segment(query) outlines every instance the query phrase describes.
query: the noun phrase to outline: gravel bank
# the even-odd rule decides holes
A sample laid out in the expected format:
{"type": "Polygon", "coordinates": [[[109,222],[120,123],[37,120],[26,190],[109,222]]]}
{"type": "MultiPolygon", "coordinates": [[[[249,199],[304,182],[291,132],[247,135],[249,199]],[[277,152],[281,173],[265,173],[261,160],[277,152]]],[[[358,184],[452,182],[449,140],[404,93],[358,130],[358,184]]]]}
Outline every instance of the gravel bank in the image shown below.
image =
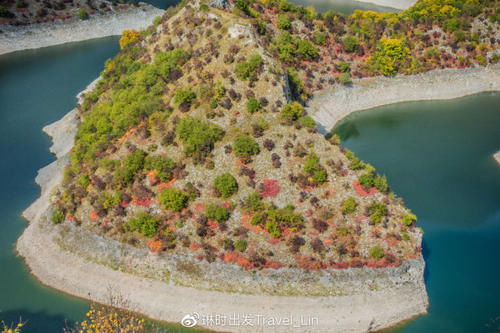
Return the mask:
{"type": "Polygon", "coordinates": [[[324,131],[329,131],[341,120],[354,112],[394,103],[422,100],[436,100],[451,99],[488,91],[500,91],[500,65],[463,69],[452,69],[436,70],[421,74],[408,76],[403,74],[395,77],[377,77],[354,80],[352,87],[339,85],[325,89],[315,95],[307,110],[320,125],[324,131]]]}
{"type": "MultiPolygon", "coordinates": [[[[57,160],[39,171],[36,181],[41,187],[41,196],[22,215],[31,222],[17,242],[17,249],[33,273],[44,284],[74,295],[106,303],[111,289],[114,294],[119,294],[129,300],[131,309],[146,314],[155,319],[178,322],[188,314],[198,313],[198,324],[219,331],[244,332],[303,332],[307,331],[322,332],[364,332],[388,327],[426,312],[428,300],[423,277],[425,264],[422,257],[410,260],[398,268],[372,270],[363,268],[347,270],[343,274],[350,279],[350,284],[362,284],[361,292],[340,296],[288,296],[254,295],[203,290],[177,285],[171,279],[164,281],[140,277],[90,261],[67,250],[67,245],[60,241],[60,231],[71,229],[70,225],[56,227],[47,221],[50,208],[50,195],[62,179],[64,167],[68,162],[68,153],[73,145],[77,126],[75,109],[61,120],[43,129],[55,140],[50,150],[57,155],[57,160]],[[205,321],[210,313],[226,319],[226,323],[205,321]],[[229,321],[238,315],[239,321],[229,321]]],[[[147,262],[155,262],[155,255],[147,254],[143,259],[147,262]]],[[[128,251],[115,251],[124,260],[128,259],[128,251]]],[[[96,241],[96,248],[105,246],[96,241]]]]}
{"type": "Polygon", "coordinates": [[[99,38],[115,35],[121,35],[124,29],[132,29],[139,30],[148,27],[156,16],[161,16],[164,11],[147,4],[141,4],[141,6],[120,11],[104,15],[97,15],[91,16],[88,20],[80,21],[82,20],[68,22],[35,24],[26,26],[18,26],[2,25],[0,28],[3,32],[0,36],[0,55],[16,51],[46,47],[64,43],[81,41],[90,39],[99,38]]]}

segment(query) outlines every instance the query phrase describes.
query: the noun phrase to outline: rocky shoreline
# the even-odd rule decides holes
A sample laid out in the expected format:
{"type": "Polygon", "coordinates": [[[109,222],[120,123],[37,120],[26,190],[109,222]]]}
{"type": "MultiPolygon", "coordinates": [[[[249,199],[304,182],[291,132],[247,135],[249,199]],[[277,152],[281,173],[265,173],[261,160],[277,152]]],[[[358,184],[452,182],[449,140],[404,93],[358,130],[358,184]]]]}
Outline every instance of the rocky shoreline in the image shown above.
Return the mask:
{"type": "MultiPolygon", "coordinates": [[[[155,319],[179,323],[185,315],[195,312],[200,315],[217,314],[227,318],[234,314],[249,315],[253,318],[291,318],[292,323],[288,323],[286,319],[279,324],[260,323],[263,331],[312,331],[319,332],[344,331],[361,332],[385,328],[427,312],[428,300],[423,276],[425,264],[422,257],[409,260],[398,268],[354,268],[304,274],[293,282],[297,291],[309,284],[322,284],[325,288],[335,291],[318,296],[298,296],[293,292],[288,296],[278,296],[269,289],[285,284],[286,279],[298,273],[283,269],[275,270],[275,274],[257,273],[242,270],[229,264],[212,265],[212,272],[223,271],[216,278],[227,278],[228,285],[235,287],[234,280],[251,287],[239,292],[233,287],[228,293],[224,282],[213,288],[200,282],[204,279],[192,279],[193,273],[183,281],[184,272],[180,267],[181,261],[173,262],[99,236],[87,237],[85,242],[68,241],[86,232],[66,223],[55,227],[49,220],[51,195],[62,179],[64,169],[68,162],[68,153],[72,148],[77,127],[77,110],[73,110],[60,120],[43,129],[54,141],[51,151],[57,156],[57,160],[39,171],[36,181],[41,187],[41,197],[22,213],[31,223],[17,242],[17,249],[33,273],[44,284],[70,294],[105,303],[110,291],[128,299],[131,309],[145,314],[155,319]],[[124,264],[142,255],[143,266],[158,272],[157,263],[167,274],[159,274],[153,278],[145,274],[139,275],[124,264]],[[90,247],[95,250],[95,258],[82,255],[90,247]],[[256,289],[258,285],[267,286],[260,291],[256,289]],[[303,323],[302,318],[309,318],[303,323]]],[[[255,327],[231,325],[227,322],[216,326],[201,322],[197,324],[218,331],[247,332],[254,331],[255,327]]],[[[207,276],[202,264],[200,277],[207,276]]],[[[94,89],[95,81],[85,91],[94,89]]]]}
{"type": "Polygon", "coordinates": [[[381,6],[394,8],[402,10],[406,9],[414,5],[417,1],[415,0],[355,0],[361,2],[369,3],[381,6]]]}
{"type": "Polygon", "coordinates": [[[488,91],[500,91],[500,64],[484,67],[478,67],[463,69],[449,69],[437,70],[415,75],[398,75],[394,77],[377,77],[354,80],[352,86],[337,85],[323,90],[317,93],[309,104],[308,111],[324,133],[330,131],[337,123],[352,113],[385,105],[403,102],[423,100],[436,100],[451,99],[488,91]]]}
{"type": "Polygon", "coordinates": [[[496,161],[500,164],[500,151],[499,151],[493,155],[496,161]]]}
{"type": "Polygon", "coordinates": [[[154,18],[162,15],[164,11],[148,4],[142,4],[138,7],[126,9],[104,15],[93,15],[87,20],[80,20],[68,22],[34,24],[26,26],[16,26],[4,25],[0,26],[3,33],[0,34],[0,55],[22,50],[41,48],[70,42],[74,42],[122,34],[123,30],[128,29],[133,29],[138,30],[146,28],[151,25],[154,18]]]}

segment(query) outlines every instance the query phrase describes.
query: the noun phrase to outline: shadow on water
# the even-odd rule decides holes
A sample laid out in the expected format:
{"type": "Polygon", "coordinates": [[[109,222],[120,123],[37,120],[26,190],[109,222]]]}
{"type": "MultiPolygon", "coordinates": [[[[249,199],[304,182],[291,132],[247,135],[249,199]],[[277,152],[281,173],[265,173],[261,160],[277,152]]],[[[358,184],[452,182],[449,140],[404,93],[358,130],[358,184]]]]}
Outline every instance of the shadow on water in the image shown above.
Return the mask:
{"type": "Polygon", "coordinates": [[[335,129],[335,133],[337,133],[342,141],[349,140],[347,139],[354,138],[358,138],[360,135],[358,128],[354,122],[350,121],[345,121],[338,125],[335,129]]]}
{"type": "MultiPolygon", "coordinates": [[[[425,262],[426,261],[427,263],[428,257],[429,259],[431,255],[431,251],[428,243],[424,237],[422,241],[422,254],[425,262]]],[[[430,274],[429,265],[426,264],[425,266],[424,273],[424,281],[427,286],[430,279],[430,274]]]]}

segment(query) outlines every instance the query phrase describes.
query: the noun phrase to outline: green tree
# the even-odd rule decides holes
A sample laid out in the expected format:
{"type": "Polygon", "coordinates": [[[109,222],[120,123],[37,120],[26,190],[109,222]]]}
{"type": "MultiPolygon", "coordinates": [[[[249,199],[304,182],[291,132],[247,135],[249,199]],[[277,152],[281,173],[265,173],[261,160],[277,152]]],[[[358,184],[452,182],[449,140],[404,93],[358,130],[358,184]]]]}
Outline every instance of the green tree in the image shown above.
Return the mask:
{"type": "Polygon", "coordinates": [[[403,225],[407,226],[408,227],[414,225],[417,220],[417,219],[416,215],[412,214],[413,213],[410,213],[403,215],[402,220],[403,225]]]}
{"type": "Polygon", "coordinates": [[[177,89],[175,93],[174,100],[175,104],[191,103],[193,99],[197,98],[196,97],[196,94],[189,88],[185,88],[183,89],[177,89]]]}
{"type": "Polygon", "coordinates": [[[352,53],[350,52],[355,52],[358,48],[360,44],[359,40],[356,37],[352,36],[348,36],[344,37],[342,41],[343,41],[344,47],[347,52],[352,53]]]}
{"type": "Polygon", "coordinates": [[[231,196],[238,191],[238,184],[235,178],[229,173],[225,173],[221,175],[216,177],[214,181],[214,186],[221,194],[224,198],[227,198],[231,196]]]}
{"type": "Polygon", "coordinates": [[[291,22],[289,16],[286,14],[280,14],[278,17],[277,22],[278,28],[281,29],[287,30],[291,28],[291,22]]]}
{"type": "Polygon", "coordinates": [[[88,13],[84,10],[86,9],[80,8],[80,11],[79,9],[78,15],[81,20],[85,20],[88,19],[88,13]]]}
{"type": "Polygon", "coordinates": [[[179,190],[171,188],[166,188],[160,195],[159,201],[165,208],[170,210],[179,211],[186,207],[188,202],[189,197],[183,192],[179,190]]]}
{"type": "Polygon", "coordinates": [[[209,218],[211,218],[220,223],[228,220],[230,215],[229,211],[224,207],[213,204],[210,204],[205,207],[205,215],[209,218]]]}
{"type": "Polygon", "coordinates": [[[281,112],[281,117],[282,117],[288,120],[294,121],[298,119],[302,116],[303,110],[303,109],[302,105],[297,102],[291,102],[293,103],[289,103],[284,106],[281,112]]]}
{"type": "Polygon", "coordinates": [[[344,214],[350,214],[355,212],[357,208],[357,203],[353,197],[349,197],[344,201],[342,210],[344,214]]]}
{"type": "Polygon", "coordinates": [[[236,156],[240,157],[241,158],[249,158],[254,155],[258,154],[260,151],[258,143],[252,138],[250,136],[246,135],[241,135],[235,139],[233,146],[234,151],[236,156]]]}
{"type": "Polygon", "coordinates": [[[380,259],[384,256],[384,252],[383,249],[377,246],[374,246],[370,251],[370,257],[374,258],[375,259],[380,259]]]}
{"type": "Polygon", "coordinates": [[[175,166],[174,162],[169,158],[158,155],[153,156],[147,156],[145,160],[145,170],[156,170],[158,176],[162,182],[168,181],[171,179],[172,175],[171,171],[175,166]]]}
{"type": "Polygon", "coordinates": [[[247,248],[248,245],[246,240],[238,240],[234,242],[234,247],[240,252],[245,252],[247,248]]]}
{"type": "Polygon", "coordinates": [[[51,219],[51,221],[56,224],[59,224],[65,221],[65,215],[64,211],[58,208],[52,212],[51,219]]]}
{"type": "Polygon", "coordinates": [[[251,114],[252,114],[258,111],[261,107],[261,105],[257,99],[253,97],[252,97],[250,98],[249,98],[246,104],[247,111],[251,114]]]}
{"type": "Polygon", "coordinates": [[[149,214],[143,212],[139,212],[135,217],[130,219],[128,223],[130,230],[139,232],[147,237],[153,237],[158,231],[161,225],[161,221],[160,219],[149,214]]]}
{"type": "Polygon", "coordinates": [[[177,126],[176,134],[182,142],[184,146],[184,151],[187,156],[191,156],[196,152],[202,152],[204,155],[210,152],[213,148],[214,143],[220,140],[224,136],[224,132],[221,127],[210,122],[202,121],[201,119],[189,117],[185,117],[180,120],[177,126]]]}
{"type": "Polygon", "coordinates": [[[259,54],[255,54],[250,57],[248,61],[244,61],[240,62],[236,65],[235,72],[237,76],[240,80],[246,80],[248,79],[252,81],[256,80],[258,76],[258,73],[263,62],[262,58],[259,54]]]}
{"type": "Polygon", "coordinates": [[[325,45],[326,43],[326,35],[323,33],[319,31],[315,31],[314,36],[314,40],[316,44],[321,45],[325,45]]]}

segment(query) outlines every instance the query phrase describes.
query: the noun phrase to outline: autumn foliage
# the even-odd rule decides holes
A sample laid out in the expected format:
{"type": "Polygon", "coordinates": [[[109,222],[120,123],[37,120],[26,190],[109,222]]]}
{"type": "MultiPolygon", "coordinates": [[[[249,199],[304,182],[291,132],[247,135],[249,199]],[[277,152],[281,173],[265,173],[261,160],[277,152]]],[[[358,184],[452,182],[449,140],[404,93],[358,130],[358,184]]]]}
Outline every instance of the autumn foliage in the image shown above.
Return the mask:
{"type": "Polygon", "coordinates": [[[138,32],[134,30],[124,30],[119,42],[120,44],[120,49],[123,50],[127,45],[136,41],[138,41],[137,40],[139,36],[138,32]]]}

